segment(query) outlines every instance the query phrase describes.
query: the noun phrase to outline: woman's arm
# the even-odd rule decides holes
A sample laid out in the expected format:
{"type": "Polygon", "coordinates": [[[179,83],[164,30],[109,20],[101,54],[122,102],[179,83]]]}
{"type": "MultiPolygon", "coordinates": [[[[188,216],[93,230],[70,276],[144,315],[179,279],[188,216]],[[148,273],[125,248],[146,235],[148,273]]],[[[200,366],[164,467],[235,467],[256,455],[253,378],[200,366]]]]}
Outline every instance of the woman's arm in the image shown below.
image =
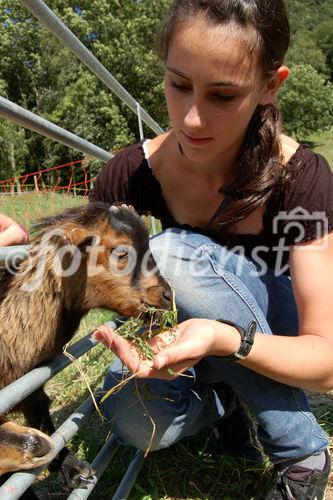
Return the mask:
{"type": "Polygon", "coordinates": [[[333,389],[333,232],[320,240],[295,246],[291,249],[290,263],[293,289],[297,306],[299,321],[299,337],[289,337],[256,335],[254,347],[247,359],[241,362],[246,366],[273,379],[292,385],[312,390],[325,391],[333,389]]]}
{"type": "MultiPolygon", "coordinates": [[[[299,335],[295,337],[279,336],[277,332],[273,335],[256,334],[253,347],[247,358],[239,363],[261,374],[283,383],[301,388],[323,392],[333,389],[333,233],[320,240],[296,246],[292,249],[290,262],[293,287],[299,318],[299,335]]],[[[239,343],[239,334],[234,328],[231,335],[229,327],[219,322],[211,321],[215,328],[216,336],[214,347],[209,349],[208,355],[227,355],[237,350],[239,343]],[[234,343],[231,349],[232,343],[231,336],[234,343]]],[[[156,368],[160,356],[167,355],[169,362],[178,363],[184,354],[178,346],[174,350],[168,349],[169,353],[165,350],[156,356],[156,368]]]]}
{"type": "Polygon", "coordinates": [[[28,232],[22,227],[9,217],[3,214],[0,214],[0,246],[19,245],[27,242],[29,238],[28,232]]]}
{"type": "MultiPolygon", "coordinates": [[[[273,335],[256,334],[253,347],[247,358],[239,363],[261,374],[283,383],[305,389],[325,392],[333,388],[333,233],[323,239],[293,247],[291,254],[291,266],[293,286],[299,315],[299,336],[293,337],[279,336],[277,332],[273,335]]],[[[228,355],[238,350],[241,338],[234,327],[212,320],[200,319],[191,319],[180,324],[175,336],[161,335],[151,341],[156,354],[153,362],[142,361],[131,344],[117,335],[106,327],[102,327],[96,333],[96,338],[114,351],[132,372],[137,372],[140,377],[172,378],[194,365],[202,358],[210,355],[221,356],[228,355]]]]}

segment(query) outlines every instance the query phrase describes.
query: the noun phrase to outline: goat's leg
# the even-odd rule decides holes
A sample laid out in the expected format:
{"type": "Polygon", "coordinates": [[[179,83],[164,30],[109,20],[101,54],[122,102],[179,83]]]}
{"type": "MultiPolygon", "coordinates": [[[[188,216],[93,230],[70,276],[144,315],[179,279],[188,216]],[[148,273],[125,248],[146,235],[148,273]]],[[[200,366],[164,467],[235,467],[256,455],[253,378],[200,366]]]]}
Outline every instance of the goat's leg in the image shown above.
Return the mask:
{"type": "Polygon", "coordinates": [[[50,435],[55,432],[55,428],[51,419],[49,409],[50,404],[50,400],[42,388],[40,388],[19,404],[18,407],[23,413],[27,421],[31,426],[40,430],[50,435]]]}
{"type": "MultiPolygon", "coordinates": [[[[93,475],[93,470],[88,462],[78,459],[75,454],[69,452],[68,448],[64,447],[48,466],[48,469],[52,472],[60,472],[65,483],[71,488],[75,488],[84,481],[89,482],[93,475]]],[[[50,401],[42,388],[34,393],[20,404],[20,407],[29,424],[51,435],[55,430],[49,411],[50,401]]]]}
{"type": "Polygon", "coordinates": [[[35,468],[43,465],[49,462],[52,458],[54,446],[52,442],[48,436],[38,430],[23,426],[18,425],[0,416],[0,475],[9,472],[25,469],[35,468]]]}
{"type": "MultiPolygon", "coordinates": [[[[4,484],[10,477],[12,471],[34,468],[45,464],[49,462],[52,456],[54,447],[52,442],[48,436],[38,430],[27,427],[20,426],[0,416],[0,486],[4,484]]],[[[39,500],[31,488],[21,495],[22,500],[39,500]]]]}

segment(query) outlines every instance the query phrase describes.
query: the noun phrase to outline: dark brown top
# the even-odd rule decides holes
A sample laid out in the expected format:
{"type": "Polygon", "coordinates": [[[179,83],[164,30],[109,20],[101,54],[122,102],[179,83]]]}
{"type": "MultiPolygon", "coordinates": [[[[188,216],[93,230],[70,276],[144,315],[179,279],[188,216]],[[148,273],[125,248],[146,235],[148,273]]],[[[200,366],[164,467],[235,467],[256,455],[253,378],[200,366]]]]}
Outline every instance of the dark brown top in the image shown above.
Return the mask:
{"type": "MultiPolygon", "coordinates": [[[[290,184],[281,191],[277,189],[267,205],[263,218],[263,228],[259,235],[246,234],[224,235],[177,223],[169,211],[158,181],[154,176],[145,156],[141,141],[140,143],[127,147],[106,164],[98,176],[93,189],[90,194],[90,201],[104,201],[110,203],[124,202],[132,205],[141,214],[146,215],[151,214],[160,220],[164,229],[174,227],[195,231],[209,236],[219,243],[230,247],[242,247],[246,255],[254,257],[253,252],[255,248],[258,256],[271,267],[281,269],[288,261],[290,245],[301,242],[312,241],[333,230],[333,174],[326,160],[320,155],[315,153],[306,145],[300,145],[288,163],[291,174],[290,184]],[[282,263],[277,263],[277,248],[284,248],[282,263]]],[[[289,272],[286,268],[281,272],[289,272]]],[[[224,206],[229,201],[225,199],[224,206]]]]}

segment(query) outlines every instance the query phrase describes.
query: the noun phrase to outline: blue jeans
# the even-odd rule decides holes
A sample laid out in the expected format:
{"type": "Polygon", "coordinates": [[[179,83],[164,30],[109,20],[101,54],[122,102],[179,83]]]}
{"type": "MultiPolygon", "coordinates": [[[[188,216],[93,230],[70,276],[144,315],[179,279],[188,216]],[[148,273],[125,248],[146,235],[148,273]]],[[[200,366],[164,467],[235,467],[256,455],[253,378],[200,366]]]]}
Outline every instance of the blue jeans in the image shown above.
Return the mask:
{"type": "MultiPolygon", "coordinates": [[[[236,397],[246,404],[258,425],[258,437],[267,456],[275,463],[307,456],[325,449],[328,444],[327,436],[317,422],[310,409],[303,391],[272,380],[236,363],[224,362],[220,357],[206,357],[191,370],[192,377],[179,377],[172,381],[141,379],[127,383],[119,392],[109,397],[104,404],[103,410],[115,433],[124,443],[143,450],[147,449],[153,434],[153,420],[156,427],[151,450],[167,447],[184,437],[195,434],[201,429],[212,424],[233,411],[236,397]]],[[[257,321],[257,331],[263,334],[297,335],[298,329],[297,310],[292,291],[290,278],[285,275],[277,276],[269,268],[264,274],[254,261],[230,251],[205,236],[187,231],[172,229],[151,238],[151,249],[162,274],[170,280],[175,289],[180,321],[194,317],[217,319],[222,318],[246,327],[251,320],[257,321]]],[[[111,367],[105,380],[104,389],[115,386],[123,377],[123,368],[118,359],[111,367]]]]}

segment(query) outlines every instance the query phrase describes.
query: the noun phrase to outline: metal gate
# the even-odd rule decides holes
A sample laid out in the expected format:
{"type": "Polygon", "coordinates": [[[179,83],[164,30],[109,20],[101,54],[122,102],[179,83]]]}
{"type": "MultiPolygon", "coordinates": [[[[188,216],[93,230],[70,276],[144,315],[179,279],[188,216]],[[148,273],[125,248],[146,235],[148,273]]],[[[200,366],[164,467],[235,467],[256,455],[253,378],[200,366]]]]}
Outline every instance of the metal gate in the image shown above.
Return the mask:
{"type": "MultiPolygon", "coordinates": [[[[114,93],[137,115],[141,140],[143,136],[143,122],[157,134],[164,131],[140,105],[68,28],[49,8],[42,0],[19,0],[34,16],[66,46],[114,93]]],[[[43,118],[31,112],[0,96],[0,116],[5,118],[21,126],[94,157],[105,162],[113,158],[112,154],[43,118]]],[[[70,364],[69,358],[62,354],[43,366],[36,368],[0,391],[0,415],[6,413],[17,404],[70,364]]],[[[95,408],[90,396],[56,431],[51,437],[57,454],[83,425],[87,417],[93,413],[95,408]]],[[[74,500],[79,500],[88,498],[99,478],[116,452],[120,445],[115,436],[111,436],[101,449],[92,464],[96,474],[92,483],[87,486],[73,490],[67,499],[74,500]]],[[[30,471],[14,473],[0,488],[0,500],[16,500],[29,488],[43,468],[30,471]]],[[[129,465],[113,497],[114,500],[126,499],[144,462],[144,452],[138,450],[129,465]]],[[[78,358],[92,349],[97,343],[89,332],[85,337],[72,346],[68,351],[73,357],[78,358]]],[[[16,259],[18,253],[23,259],[30,246],[0,248],[0,266],[12,259],[16,259]]],[[[115,329],[119,324],[116,319],[108,323],[115,329]]],[[[155,227],[153,219],[153,232],[155,227]]]]}

